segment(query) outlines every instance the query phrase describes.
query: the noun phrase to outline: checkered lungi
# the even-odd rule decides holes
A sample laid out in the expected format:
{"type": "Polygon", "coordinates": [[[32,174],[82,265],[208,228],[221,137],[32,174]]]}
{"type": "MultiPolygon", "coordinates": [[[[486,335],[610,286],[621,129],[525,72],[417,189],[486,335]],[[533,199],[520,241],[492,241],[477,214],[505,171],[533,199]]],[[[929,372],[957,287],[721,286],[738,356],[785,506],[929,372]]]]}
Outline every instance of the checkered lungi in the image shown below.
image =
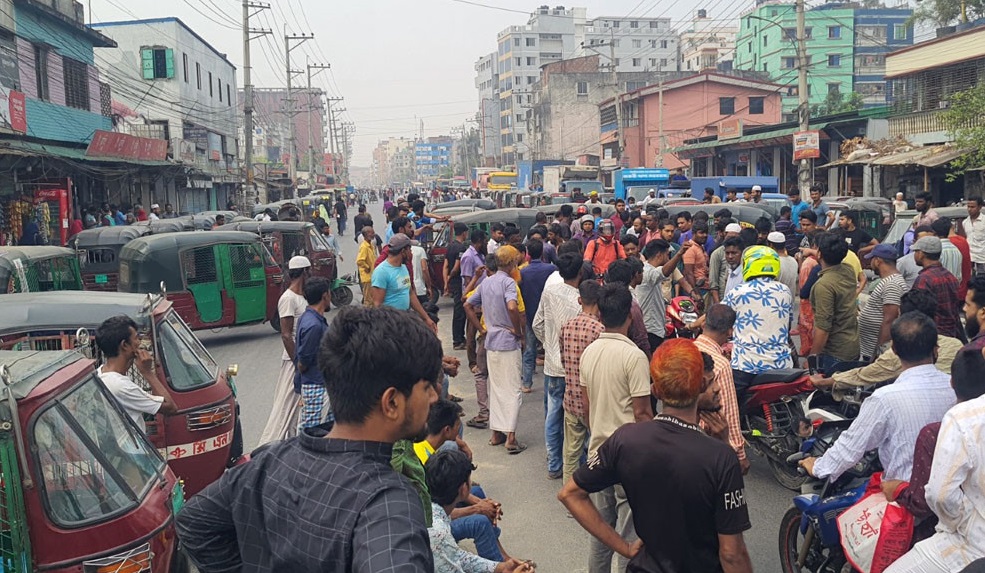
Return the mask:
{"type": "Polygon", "coordinates": [[[332,419],[331,415],[328,411],[329,407],[327,393],[325,387],[321,385],[311,384],[302,384],[301,391],[302,408],[298,424],[299,431],[311,427],[316,426],[332,419]]]}

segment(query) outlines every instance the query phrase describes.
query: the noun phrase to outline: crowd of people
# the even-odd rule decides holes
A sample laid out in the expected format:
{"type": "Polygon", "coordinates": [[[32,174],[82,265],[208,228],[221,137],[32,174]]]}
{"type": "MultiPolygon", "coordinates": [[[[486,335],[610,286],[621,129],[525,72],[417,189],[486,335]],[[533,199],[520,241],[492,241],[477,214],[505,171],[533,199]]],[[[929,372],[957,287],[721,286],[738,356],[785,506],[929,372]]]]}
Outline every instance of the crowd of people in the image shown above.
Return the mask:
{"type": "MultiPolygon", "coordinates": [[[[737,223],[726,201],[714,214],[680,212],[673,218],[654,201],[616,202],[614,215],[604,219],[591,200],[577,209],[564,205],[550,222],[544,215],[526,233],[512,225],[492,224],[489,233],[453,223],[441,277],[452,307],[451,348],[463,352],[475,385],[476,405],[465,404],[449,387],[464,369],[458,358],[442,351],[427,255],[418,243],[442,218],[428,214],[419,196],[386,201],[388,228],[382,241],[369,225],[356,226],[363,305],[345,308],[329,323],[323,316],[331,295],[324,281],[309,276],[302,256],[290,262],[290,287],[281,298],[283,364],[261,452],[189,501],[177,520],[181,541],[202,571],[329,570],[476,572],[531,571],[536,564],[512,555],[500,541],[501,492],[486,491],[472,482],[474,451],[463,438],[462,424],[489,431],[488,444],[518,455],[528,449],[517,429],[523,397],[534,389],[537,364],[543,363],[545,477],[563,480],[558,498],[592,538],[588,571],[752,571],[742,534],[751,527],[743,479],[750,467],[740,427],[740,404],[755,376],[770,370],[810,365],[815,386],[835,393],[879,384],[841,439],[823,456],[802,461],[805,471],[820,479],[835,479],[875,448],[883,467],[883,490],[917,516],[916,546],[888,570],[893,573],[978,571],[985,553],[985,474],[980,443],[985,437],[985,356],[985,229],[980,198],[969,198],[967,219],[952,222],[937,216],[927,195],[918,196],[912,243],[883,245],[864,231],[851,211],[834,218],[816,187],[806,203],[795,189],[775,222],[766,216],[750,225],[737,223]],[[667,304],[676,296],[687,296],[701,311],[701,318],[668,336],[667,304]],[[463,539],[474,540],[475,554],[458,547],[463,539]]],[[[754,187],[745,200],[761,202],[761,192],[754,187]]]]}

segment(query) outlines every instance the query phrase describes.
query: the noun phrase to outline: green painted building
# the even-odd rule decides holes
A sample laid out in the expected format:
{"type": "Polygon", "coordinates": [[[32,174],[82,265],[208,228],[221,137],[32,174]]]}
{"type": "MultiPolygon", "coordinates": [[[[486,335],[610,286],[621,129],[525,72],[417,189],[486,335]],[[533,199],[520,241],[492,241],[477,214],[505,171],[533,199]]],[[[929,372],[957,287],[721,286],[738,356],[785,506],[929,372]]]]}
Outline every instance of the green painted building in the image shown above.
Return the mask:
{"type": "MultiPolygon", "coordinates": [[[[885,53],[913,44],[913,31],[905,24],[912,10],[896,8],[855,8],[856,5],[831,2],[809,10],[805,14],[807,44],[809,101],[812,106],[825,104],[829,94],[837,92],[846,98],[854,91],[859,93],[866,107],[886,105],[891,99],[891,90],[883,78],[885,53]]],[[[764,3],[741,16],[734,62],[735,69],[768,72],[773,81],[784,86],[783,108],[784,114],[794,114],[798,104],[798,77],[796,16],[794,3],[764,3]]]]}

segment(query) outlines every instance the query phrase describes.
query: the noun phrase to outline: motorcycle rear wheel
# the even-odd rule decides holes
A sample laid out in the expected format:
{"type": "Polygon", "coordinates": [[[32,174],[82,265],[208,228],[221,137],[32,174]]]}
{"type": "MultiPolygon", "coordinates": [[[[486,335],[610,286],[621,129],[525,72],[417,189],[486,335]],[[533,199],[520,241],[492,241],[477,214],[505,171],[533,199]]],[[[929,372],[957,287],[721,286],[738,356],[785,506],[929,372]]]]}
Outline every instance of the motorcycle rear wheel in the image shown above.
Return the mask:
{"type": "Polygon", "coordinates": [[[773,475],[777,482],[784,487],[793,491],[800,492],[803,484],[807,481],[808,477],[799,475],[795,468],[787,464],[768,457],[767,459],[773,475]]]}

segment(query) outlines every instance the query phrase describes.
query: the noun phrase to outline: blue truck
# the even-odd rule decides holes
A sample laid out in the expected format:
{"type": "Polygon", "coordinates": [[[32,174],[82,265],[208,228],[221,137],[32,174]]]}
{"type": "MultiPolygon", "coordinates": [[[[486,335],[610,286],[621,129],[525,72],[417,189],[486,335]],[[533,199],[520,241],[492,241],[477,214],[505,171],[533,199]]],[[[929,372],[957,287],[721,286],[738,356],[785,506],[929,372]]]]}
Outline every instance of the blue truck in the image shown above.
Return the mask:
{"type": "Polygon", "coordinates": [[[780,193],[778,178],[766,176],[721,176],[719,177],[699,177],[691,179],[691,187],[692,197],[702,198],[705,188],[712,188],[718,197],[724,200],[729,189],[735,189],[740,197],[744,191],[748,191],[755,185],[760,185],[763,195],[780,193]]]}
{"type": "Polygon", "coordinates": [[[517,162],[517,189],[526,190],[542,186],[544,182],[543,177],[543,168],[547,166],[564,165],[573,165],[575,161],[565,160],[525,160],[517,162]]]}
{"type": "Polygon", "coordinates": [[[670,170],[662,168],[625,168],[613,171],[613,185],[616,198],[625,200],[633,196],[638,202],[647,196],[649,189],[666,190],[670,185],[670,170]]]}

